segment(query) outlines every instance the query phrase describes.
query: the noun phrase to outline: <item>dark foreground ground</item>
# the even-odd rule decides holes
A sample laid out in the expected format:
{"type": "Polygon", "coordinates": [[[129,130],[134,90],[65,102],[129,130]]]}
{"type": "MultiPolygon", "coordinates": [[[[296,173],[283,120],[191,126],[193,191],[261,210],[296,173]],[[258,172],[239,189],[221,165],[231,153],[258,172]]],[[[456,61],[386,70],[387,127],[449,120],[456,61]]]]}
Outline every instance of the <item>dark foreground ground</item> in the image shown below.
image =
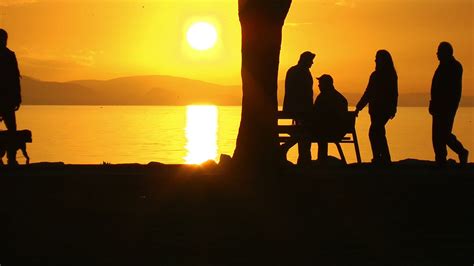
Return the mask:
{"type": "Polygon", "coordinates": [[[406,160],[384,168],[374,168],[368,165],[352,165],[345,168],[315,168],[303,170],[291,167],[281,172],[267,175],[257,174],[230,173],[217,166],[202,167],[153,164],[147,165],[102,165],[88,166],[53,164],[35,164],[14,170],[0,169],[0,266],[18,265],[359,265],[474,265],[474,165],[463,168],[452,167],[440,170],[428,162],[406,160]]]}

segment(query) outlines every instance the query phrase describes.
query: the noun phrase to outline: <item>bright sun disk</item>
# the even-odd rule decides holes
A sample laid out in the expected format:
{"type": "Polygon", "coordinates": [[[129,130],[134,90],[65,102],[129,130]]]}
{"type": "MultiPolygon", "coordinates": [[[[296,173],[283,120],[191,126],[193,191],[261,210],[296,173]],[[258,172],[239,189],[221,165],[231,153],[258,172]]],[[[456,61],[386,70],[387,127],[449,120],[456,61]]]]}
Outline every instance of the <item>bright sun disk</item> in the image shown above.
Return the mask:
{"type": "Polygon", "coordinates": [[[200,51],[207,50],[213,47],[217,40],[217,32],[215,26],[207,22],[197,22],[192,24],[187,31],[186,37],[189,44],[192,48],[200,51]]]}

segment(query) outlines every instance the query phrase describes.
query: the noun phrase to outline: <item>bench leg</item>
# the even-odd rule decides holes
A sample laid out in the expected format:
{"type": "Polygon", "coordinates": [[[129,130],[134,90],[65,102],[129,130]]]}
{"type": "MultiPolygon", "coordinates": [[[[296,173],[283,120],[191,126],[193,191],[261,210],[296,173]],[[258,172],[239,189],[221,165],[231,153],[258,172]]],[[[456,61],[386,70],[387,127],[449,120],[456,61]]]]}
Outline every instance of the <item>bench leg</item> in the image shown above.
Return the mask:
{"type": "Polygon", "coordinates": [[[353,134],[354,145],[357,159],[358,164],[359,163],[363,162],[361,161],[361,157],[358,143],[357,135],[355,131],[351,133],[353,134]]]}
{"type": "Polygon", "coordinates": [[[336,144],[338,151],[340,155],[341,159],[344,163],[345,164],[347,164],[347,162],[344,155],[342,148],[339,142],[334,143],[336,144]]]}

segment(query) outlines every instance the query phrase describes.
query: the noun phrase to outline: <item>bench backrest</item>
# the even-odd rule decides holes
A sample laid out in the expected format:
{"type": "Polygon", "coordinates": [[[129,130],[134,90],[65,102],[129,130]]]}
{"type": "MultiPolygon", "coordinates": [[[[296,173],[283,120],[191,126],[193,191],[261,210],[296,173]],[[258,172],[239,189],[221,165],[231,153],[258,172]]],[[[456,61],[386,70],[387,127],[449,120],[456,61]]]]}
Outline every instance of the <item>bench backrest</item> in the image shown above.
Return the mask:
{"type": "Polygon", "coordinates": [[[345,121],[345,125],[346,133],[353,133],[355,130],[356,116],[356,112],[354,111],[348,111],[346,115],[345,121]]]}
{"type": "MultiPolygon", "coordinates": [[[[356,116],[356,112],[354,111],[348,111],[344,119],[344,128],[346,129],[346,133],[352,133],[355,129],[356,116]]],[[[278,119],[296,119],[304,117],[308,117],[308,114],[302,113],[293,113],[281,111],[280,112],[279,110],[277,115],[278,119]]]]}

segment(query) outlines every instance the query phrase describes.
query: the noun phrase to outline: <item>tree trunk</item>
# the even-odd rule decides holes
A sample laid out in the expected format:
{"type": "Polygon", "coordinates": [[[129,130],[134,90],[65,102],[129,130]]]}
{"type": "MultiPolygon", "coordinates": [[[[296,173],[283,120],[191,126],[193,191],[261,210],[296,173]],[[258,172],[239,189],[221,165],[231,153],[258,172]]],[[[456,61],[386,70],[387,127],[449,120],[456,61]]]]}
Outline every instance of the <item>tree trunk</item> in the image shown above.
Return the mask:
{"type": "Polygon", "coordinates": [[[239,16],[242,33],[242,65],[241,70],[243,95],[241,121],[233,160],[238,166],[249,168],[261,168],[274,167],[279,160],[277,133],[277,111],[278,107],[277,96],[277,87],[279,59],[282,37],[282,28],[292,0],[239,0],[239,16]]]}

